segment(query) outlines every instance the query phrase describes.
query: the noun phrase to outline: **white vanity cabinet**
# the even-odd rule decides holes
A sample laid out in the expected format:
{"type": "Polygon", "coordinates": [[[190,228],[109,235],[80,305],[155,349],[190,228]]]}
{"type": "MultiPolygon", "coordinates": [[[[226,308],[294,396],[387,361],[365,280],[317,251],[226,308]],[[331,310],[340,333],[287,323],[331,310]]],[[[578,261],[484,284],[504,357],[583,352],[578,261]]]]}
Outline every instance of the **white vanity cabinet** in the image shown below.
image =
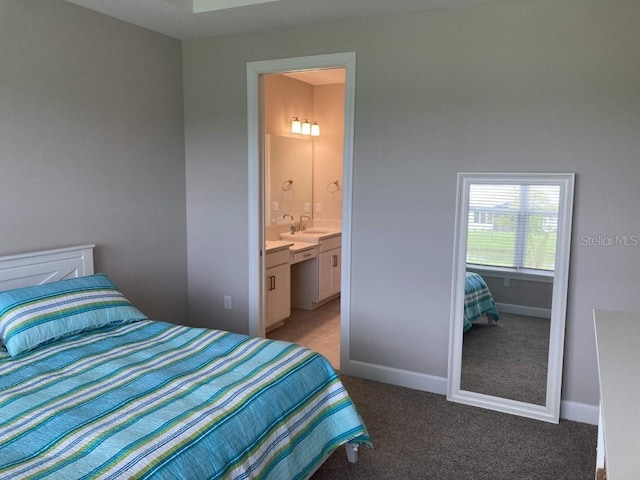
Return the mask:
{"type": "Polygon", "coordinates": [[[341,237],[333,237],[321,242],[319,246],[318,267],[318,300],[319,302],[334,296],[340,293],[341,271],[341,237]]]}
{"type": "Polygon", "coordinates": [[[341,235],[335,235],[331,237],[320,239],[318,242],[294,255],[291,267],[291,298],[292,306],[307,310],[311,310],[340,293],[341,269],[341,235]]]}
{"type": "Polygon", "coordinates": [[[291,296],[290,254],[288,247],[271,252],[267,251],[265,262],[265,279],[266,301],[266,318],[265,329],[271,328],[290,316],[291,312],[291,296]]]}

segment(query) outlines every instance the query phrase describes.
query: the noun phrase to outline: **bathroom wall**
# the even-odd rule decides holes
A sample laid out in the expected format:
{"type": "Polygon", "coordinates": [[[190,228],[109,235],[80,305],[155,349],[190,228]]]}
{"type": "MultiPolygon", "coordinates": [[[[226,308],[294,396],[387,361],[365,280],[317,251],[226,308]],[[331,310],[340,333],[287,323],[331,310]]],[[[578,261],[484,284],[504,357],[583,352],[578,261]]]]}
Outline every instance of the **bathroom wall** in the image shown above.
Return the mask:
{"type": "Polygon", "coordinates": [[[304,212],[304,203],[312,203],[312,187],[313,144],[312,137],[291,133],[290,123],[292,118],[309,119],[313,118],[313,85],[282,75],[264,75],[263,81],[264,97],[264,129],[266,134],[265,145],[265,240],[278,240],[280,233],[288,231],[291,220],[283,218],[285,214],[292,214],[297,221],[304,212]],[[293,143],[293,149],[286,146],[288,155],[284,157],[278,153],[274,145],[277,139],[268,137],[283,137],[279,143],[293,143]],[[287,192],[281,189],[282,182],[288,179],[294,180],[287,192]],[[278,203],[277,211],[273,207],[273,202],[278,203]],[[297,158],[301,154],[306,158],[297,158]],[[277,164],[281,168],[272,168],[277,164]],[[277,155],[272,161],[272,155],[277,155]]]}
{"type": "Polygon", "coordinates": [[[303,119],[313,119],[313,95],[314,87],[308,83],[304,82],[282,75],[273,74],[263,76],[264,90],[264,125],[265,133],[282,136],[293,137],[301,137],[290,132],[290,121],[293,116],[303,119]]]}
{"type": "Polygon", "coordinates": [[[342,194],[344,131],[344,97],[345,89],[344,84],[314,86],[313,93],[314,119],[318,122],[321,128],[321,136],[314,138],[314,148],[313,195],[314,206],[313,219],[320,221],[341,221],[342,215],[342,194]],[[338,180],[338,185],[333,184],[334,180],[338,180]],[[320,205],[320,211],[316,208],[320,205]]]}
{"type": "MultiPolygon", "coordinates": [[[[336,226],[340,224],[342,216],[342,188],[344,113],[344,84],[314,85],[282,75],[264,75],[264,89],[265,133],[300,138],[300,135],[292,134],[290,130],[290,121],[292,117],[317,121],[321,129],[321,135],[308,140],[313,142],[313,205],[311,215],[314,220],[336,226]],[[336,180],[338,184],[328,185],[336,180]]],[[[288,231],[288,221],[283,223],[279,213],[277,220],[285,225],[266,225],[266,240],[277,240],[281,232],[288,231]]]]}

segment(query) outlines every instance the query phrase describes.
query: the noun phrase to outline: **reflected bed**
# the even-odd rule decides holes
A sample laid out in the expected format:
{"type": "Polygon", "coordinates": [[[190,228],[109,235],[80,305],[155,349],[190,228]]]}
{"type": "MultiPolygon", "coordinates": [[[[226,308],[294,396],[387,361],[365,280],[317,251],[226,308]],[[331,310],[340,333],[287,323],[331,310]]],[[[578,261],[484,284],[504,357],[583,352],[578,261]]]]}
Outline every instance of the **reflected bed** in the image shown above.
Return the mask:
{"type": "Polygon", "coordinates": [[[496,307],[494,299],[485,281],[479,274],[471,272],[466,272],[465,283],[464,318],[464,322],[463,331],[465,332],[469,330],[474,322],[485,316],[495,321],[499,319],[499,314],[496,307]]]}

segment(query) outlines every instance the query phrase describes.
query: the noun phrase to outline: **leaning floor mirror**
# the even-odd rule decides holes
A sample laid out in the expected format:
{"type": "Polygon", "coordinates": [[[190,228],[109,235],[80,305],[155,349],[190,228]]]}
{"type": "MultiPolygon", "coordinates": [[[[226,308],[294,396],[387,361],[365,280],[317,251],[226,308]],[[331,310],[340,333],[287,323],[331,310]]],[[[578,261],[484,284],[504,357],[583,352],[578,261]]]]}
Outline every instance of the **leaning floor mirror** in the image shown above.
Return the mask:
{"type": "Polygon", "coordinates": [[[523,174],[519,173],[458,173],[458,181],[452,289],[449,371],[447,398],[452,401],[555,423],[559,422],[565,323],[573,201],[574,174],[566,173],[523,174]]]}

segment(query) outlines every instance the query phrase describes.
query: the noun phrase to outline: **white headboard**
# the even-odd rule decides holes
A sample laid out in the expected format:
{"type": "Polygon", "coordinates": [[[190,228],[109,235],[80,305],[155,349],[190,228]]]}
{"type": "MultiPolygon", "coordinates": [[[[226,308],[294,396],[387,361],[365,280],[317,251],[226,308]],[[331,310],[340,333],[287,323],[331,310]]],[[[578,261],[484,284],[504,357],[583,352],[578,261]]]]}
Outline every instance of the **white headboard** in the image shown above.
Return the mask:
{"type": "Polygon", "coordinates": [[[6,256],[0,256],[0,291],[42,284],[65,279],[94,274],[93,255],[94,244],[78,246],[6,256]]]}

